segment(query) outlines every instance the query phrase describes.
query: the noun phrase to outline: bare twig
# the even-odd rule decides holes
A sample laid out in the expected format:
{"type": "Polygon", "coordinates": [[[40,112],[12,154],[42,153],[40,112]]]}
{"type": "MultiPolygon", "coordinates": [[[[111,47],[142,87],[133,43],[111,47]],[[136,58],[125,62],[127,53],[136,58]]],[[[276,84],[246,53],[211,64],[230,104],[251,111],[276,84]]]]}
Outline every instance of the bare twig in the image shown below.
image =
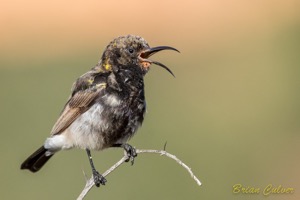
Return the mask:
{"type": "MultiPolygon", "coordinates": [[[[201,185],[201,183],[199,179],[195,176],[190,167],[189,167],[174,155],[169,153],[164,150],[150,150],[136,149],[136,153],[138,154],[147,153],[151,153],[160,154],[161,156],[165,156],[170,158],[174,160],[180,165],[188,171],[191,176],[196,182],[200,187],[201,185]]],[[[86,196],[89,191],[94,185],[94,180],[92,176],[89,180],[88,179],[84,188],[81,193],[77,199],[77,200],[81,200],[86,196]]],[[[125,162],[128,158],[127,154],[125,154],[121,159],[106,171],[102,174],[105,177],[112,172],[118,167],[125,162]]]]}

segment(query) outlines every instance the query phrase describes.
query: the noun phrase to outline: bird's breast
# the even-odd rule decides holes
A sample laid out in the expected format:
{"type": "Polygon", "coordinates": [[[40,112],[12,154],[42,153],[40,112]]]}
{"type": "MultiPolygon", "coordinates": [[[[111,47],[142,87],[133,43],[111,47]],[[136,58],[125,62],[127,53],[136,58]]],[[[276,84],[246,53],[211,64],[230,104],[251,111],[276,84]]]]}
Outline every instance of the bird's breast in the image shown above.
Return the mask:
{"type": "Polygon", "coordinates": [[[144,115],[146,110],[146,104],[143,90],[137,90],[135,91],[131,91],[130,95],[126,97],[122,96],[117,93],[109,94],[104,95],[100,101],[103,102],[104,108],[103,112],[101,114],[101,119],[107,124],[109,124],[109,128],[103,131],[102,136],[103,134],[104,141],[107,146],[110,146],[114,144],[120,144],[124,143],[135,133],[142,123],[144,119],[144,115]]]}

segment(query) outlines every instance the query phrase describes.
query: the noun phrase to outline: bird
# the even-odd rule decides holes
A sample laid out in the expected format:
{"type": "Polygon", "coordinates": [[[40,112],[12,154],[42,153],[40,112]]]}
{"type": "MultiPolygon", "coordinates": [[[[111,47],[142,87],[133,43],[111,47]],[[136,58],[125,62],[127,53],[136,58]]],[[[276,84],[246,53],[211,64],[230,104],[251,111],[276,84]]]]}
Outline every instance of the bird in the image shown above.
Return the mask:
{"type": "Polygon", "coordinates": [[[173,72],[169,68],[163,64],[148,58],[154,54],[163,50],[171,50],[179,52],[177,49],[169,46],[159,46],[151,48],[144,38],[134,35],[125,35],[113,39],[106,47],[98,63],[90,70],[81,76],[73,83],[70,96],[50,133],[50,137],[46,138],[44,144],[33,153],[22,163],[20,168],[35,172],[39,171],[52,156],[61,150],[76,148],[84,149],[86,151],[92,171],[94,182],[97,187],[103,185],[107,182],[103,175],[98,172],[94,165],[91,154],[91,150],[100,151],[112,147],[119,147],[124,149],[128,157],[126,162],[131,161],[132,165],[137,154],[135,148],[128,144],[128,140],[134,135],[143,122],[146,111],[146,104],[144,86],[144,77],[149,70],[152,63],[165,69],[174,76],[173,72]]]}

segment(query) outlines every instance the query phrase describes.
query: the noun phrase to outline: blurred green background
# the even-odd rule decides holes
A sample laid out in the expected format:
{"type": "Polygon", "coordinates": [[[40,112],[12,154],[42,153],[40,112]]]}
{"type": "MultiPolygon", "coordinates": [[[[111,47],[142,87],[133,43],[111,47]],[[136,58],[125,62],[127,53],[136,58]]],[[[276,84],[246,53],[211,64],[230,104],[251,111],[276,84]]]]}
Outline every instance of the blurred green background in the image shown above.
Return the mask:
{"type": "MultiPolygon", "coordinates": [[[[262,189],[271,183],[275,186],[291,187],[295,189],[295,194],[269,195],[268,199],[299,199],[300,177],[299,169],[300,135],[300,4],[298,0],[241,1],[237,0],[186,1],[99,1],[35,1],[37,0],[1,2],[0,22],[1,28],[0,47],[1,131],[0,150],[1,164],[0,177],[1,199],[76,199],[85,184],[83,170],[90,176],[90,167],[84,150],[60,151],[39,173],[33,174],[18,169],[23,160],[44,142],[69,95],[73,81],[96,64],[104,48],[113,38],[130,33],[144,37],[152,46],[167,45],[177,47],[182,53],[162,52],[154,58],[169,66],[176,75],[175,79],[164,70],[154,65],[145,79],[148,110],[145,123],[130,143],[137,148],[161,149],[167,140],[167,151],[176,155],[189,165],[204,184],[199,188],[186,171],[170,159],[149,154],[138,156],[134,166],[126,164],[107,177],[107,186],[92,189],[85,199],[251,199],[267,199],[261,194],[232,194],[232,185],[239,183],[243,185],[262,189]]],[[[111,149],[101,152],[93,152],[94,161],[101,173],[119,159],[123,154],[122,150],[111,149]]]]}

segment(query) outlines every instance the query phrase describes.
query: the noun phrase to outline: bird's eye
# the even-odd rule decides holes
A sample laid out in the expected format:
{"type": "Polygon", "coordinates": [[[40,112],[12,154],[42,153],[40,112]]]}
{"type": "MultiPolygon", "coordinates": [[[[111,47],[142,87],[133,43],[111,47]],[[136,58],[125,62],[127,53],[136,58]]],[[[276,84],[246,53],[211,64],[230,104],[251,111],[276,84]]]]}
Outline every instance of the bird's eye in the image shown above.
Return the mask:
{"type": "Polygon", "coordinates": [[[134,51],[134,49],[133,48],[129,48],[128,50],[130,54],[131,52],[131,55],[134,51]]]}

